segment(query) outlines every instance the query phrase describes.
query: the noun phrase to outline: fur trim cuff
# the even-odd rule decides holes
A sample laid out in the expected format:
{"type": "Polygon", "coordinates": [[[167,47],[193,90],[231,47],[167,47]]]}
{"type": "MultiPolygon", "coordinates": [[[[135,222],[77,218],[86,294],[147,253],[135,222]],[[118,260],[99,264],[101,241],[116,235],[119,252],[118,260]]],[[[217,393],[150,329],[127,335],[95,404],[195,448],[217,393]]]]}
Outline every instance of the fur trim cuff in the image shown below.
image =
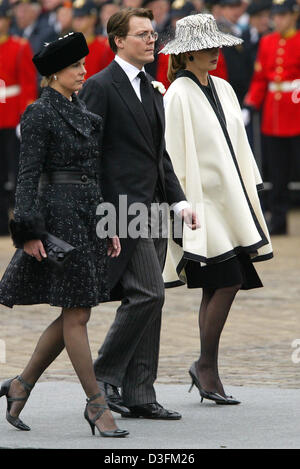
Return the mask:
{"type": "Polygon", "coordinates": [[[37,239],[43,240],[45,236],[46,232],[45,223],[43,218],[40,214],[17,222],[13,218],[9,223],[9,227],[14,246],[17,248],[23,248],[24,243],[30,240],[37,239]]]}

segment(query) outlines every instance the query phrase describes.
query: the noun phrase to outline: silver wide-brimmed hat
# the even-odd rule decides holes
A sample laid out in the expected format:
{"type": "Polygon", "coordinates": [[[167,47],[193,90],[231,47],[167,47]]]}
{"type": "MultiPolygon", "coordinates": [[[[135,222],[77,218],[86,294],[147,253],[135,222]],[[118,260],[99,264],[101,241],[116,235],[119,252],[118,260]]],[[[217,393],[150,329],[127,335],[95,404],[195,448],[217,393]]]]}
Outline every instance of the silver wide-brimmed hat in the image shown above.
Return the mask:
{"type": "Polygon", "coordinates": [[[176,22],[175,39],[171,40],[160,52],[166,54],[176,54],[211,48],[225,46],[232,46],[241,44],[243,40],[232,35],[223,33],[218,29],[217,24],[214,18],[211,14],[198,14],[185,17],[176,22]]]}

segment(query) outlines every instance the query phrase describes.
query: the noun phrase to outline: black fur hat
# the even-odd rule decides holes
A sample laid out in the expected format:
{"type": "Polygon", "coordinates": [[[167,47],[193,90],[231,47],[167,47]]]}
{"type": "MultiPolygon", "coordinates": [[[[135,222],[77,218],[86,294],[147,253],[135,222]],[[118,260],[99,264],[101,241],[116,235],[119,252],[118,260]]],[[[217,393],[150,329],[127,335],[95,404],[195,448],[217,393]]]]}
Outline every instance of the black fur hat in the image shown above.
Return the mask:
{"type": "Polygon", "coordinates": [[[32,60],[40,74],[43,76],[49,76],[63,69],[88,55],[89,51],[84,35],[80,32],[72,32],[65,36],[45,45],[41,51],[34,56],[32,60]]]}

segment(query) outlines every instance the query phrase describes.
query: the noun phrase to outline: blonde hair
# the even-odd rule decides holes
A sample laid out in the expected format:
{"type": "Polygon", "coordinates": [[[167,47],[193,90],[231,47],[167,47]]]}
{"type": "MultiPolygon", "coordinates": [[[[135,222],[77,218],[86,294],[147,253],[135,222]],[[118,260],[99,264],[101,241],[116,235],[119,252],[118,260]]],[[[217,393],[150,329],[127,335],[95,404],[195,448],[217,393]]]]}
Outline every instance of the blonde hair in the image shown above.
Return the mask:
{"type": "Polygon", "coordinates": [[[41,81],[40,86],[42,88],[49,86],[53,79],[54,74],[49,76],[44,76],[41,81]]]}
{"type": "Polygon", "coordinates": [[[180,70],[184,70],[186,66],[186,61],[187,61],[185,53],[181,53],[177,55],[171,54],[169,58],[168,67],[167,77],[168,79],[171,83],[175,80],[176,76],[176,75],[180,70]]]}

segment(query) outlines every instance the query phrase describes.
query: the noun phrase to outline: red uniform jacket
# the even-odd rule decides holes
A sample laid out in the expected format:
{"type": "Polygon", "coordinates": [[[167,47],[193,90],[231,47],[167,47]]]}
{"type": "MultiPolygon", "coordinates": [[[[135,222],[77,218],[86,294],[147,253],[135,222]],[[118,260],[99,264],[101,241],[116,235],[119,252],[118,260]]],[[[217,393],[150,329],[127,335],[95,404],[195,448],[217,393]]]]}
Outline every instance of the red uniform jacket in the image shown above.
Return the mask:
{"type": "Polygon", "coordinates": [[[17,126],[20,120],[22,114],[28,105],[34,101],[37,97],[37,76],[35,68],[32,61],[32,51],[29,42],[25,39],[14,36],[4,38],[0,44],[0,128],[13,128],[17,126]]]}
{"type": "Polygon", "coordinates": [[[217,67],[216,69],[209,72],[210,75],[216,76],[225,80],[228,81],[228,73],[226,64],[224,56],[222,53],[221,49],[219,52],[219,55],[217,67]]]}
{"type": "Polygon", "coordinates": [[[98,36],[87,42],[88,42],[89,52],[85,59],[87,74],[85,75],[85,79],[87,79],[91,76],[108,66],[115,56],[110,47],[107,38],[102,36],[98,36]]]}
{"type": "Polygon", "coordinates": [[[262,38],[259,47],[255,70],[249,90],[245,98],[245,104],[252,106],[258,109],[263,105],[262,126],[262,131],[265,135],[286,137],[300,135],[300,81],[297,89],[293,90],[289,89],[295,81],[300,79],[300,31],[295,31],[285,37],[280,36],[277,32],[269,34],[262,38]]]}
{"type": "Polygon", "coordinates": [[[162,54],[158,54],[157,61],[157,63],[156,80],[164,84],[164,85],[167,90],[170,85],[170,83],[167,77],[168,68],[169,56],[169,55],[162,54]]]}

